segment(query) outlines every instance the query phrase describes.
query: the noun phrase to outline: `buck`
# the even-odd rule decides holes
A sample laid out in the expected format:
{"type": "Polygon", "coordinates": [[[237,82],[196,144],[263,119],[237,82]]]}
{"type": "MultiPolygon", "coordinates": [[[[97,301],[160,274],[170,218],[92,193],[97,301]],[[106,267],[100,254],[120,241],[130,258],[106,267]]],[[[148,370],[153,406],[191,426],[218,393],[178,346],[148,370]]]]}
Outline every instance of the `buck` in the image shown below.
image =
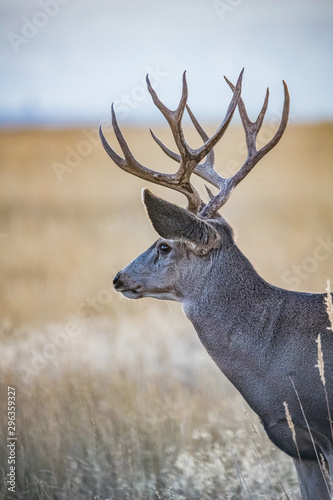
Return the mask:
{"type": "Polygon", "coordinates": [[[256,140],[267,109],[269,93],[267,89],[263,106],[255,122],[250,122],[241,94],[243,70],[235,86],[226,79],[233,93],[225,118],[215,133],[209,138],[187,105],[188,92],[185,72],[183,76],[181,100],[176,110],[170,110],[160,101],[147,76],[147,86],[154,103],[167,120],[179,153],[169,150],[151,130],[152,137],[169,157],[179,163],[179,170],[173,174],[158,173],[140,164],[132,154],[121,132],[112,105],[112,125],[124,157],[119,156],[108,143],[100,126],[100,137],[105,150],[118,167],[147,181],[179,191],[187,197],[188,205],[185,209],[155,196],[147,189],[143,189],[143,201],[153,226],[160,237],[154,244],[116,275],[113,282],[115,290],[132,299],[147,297],[180,302],[186,315],[192,323],[202,343],[216,364],[238,390],[258,415],[271,441],[294,460],[303,500],[330,500],[333,475],[333,438],[331,417],[333,410],[333,332],[329,332],[329,323],[324,304],[324,295],[289,291],[270,284],[260,277],[235,243],[232,228],[218,212],[229,198],[234,188],[280,140],[287,125],[289,110],[289,95],[287,86],[284,81],[284,103],[281,122],[275,135],[265,146],[257,151],[256,140]],[[245,133],[248,155],[240,170],[229,178],[222,178],[214,168],[214,147],[224,134],[230,123],[237,106],[245,133]],[[196,149],[191,148],[185,139],[181,123],[185,107],[204,144],[196,149]],[[207,187],[209,199],[205,204],[190,179],[193,172],[220,190],[215,196],[207,187]],[[322,354],[330,362],[325,364],[326,387],[324,387],[316,367],[318,353],[316,340],[319,333],[321,337],[322,354]]]}

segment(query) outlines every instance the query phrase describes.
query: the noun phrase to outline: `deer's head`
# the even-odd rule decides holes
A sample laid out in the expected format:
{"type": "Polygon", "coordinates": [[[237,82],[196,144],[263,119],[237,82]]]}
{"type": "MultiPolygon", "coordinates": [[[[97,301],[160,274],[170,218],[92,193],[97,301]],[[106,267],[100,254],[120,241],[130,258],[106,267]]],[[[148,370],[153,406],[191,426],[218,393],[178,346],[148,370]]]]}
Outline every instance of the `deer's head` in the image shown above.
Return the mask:
{"type": "Polygon", "coordinates": [[[213,271],[214,255],[223,251],[233,242],[231,229],[227,222],[218,214],[218,210],[224,205],[239,182],[248,174],[261,158],[271,150],[279,141],[287,125],[289,109],[289,96],[287,87],[284,81],[284,106],[280,126],[272,139],[258,151],[256,147],[256,139],[263,122],[267,107],[269,94],[267,90],[263,106],[255,123],[249,120],[241,95],[242,71],[235,86],[226,79],[233,92],[233,96],[224,119],[217,131],[209,138],[186,103],[188,97],[186,78],[184,72],[182,94],[179,105],[173,112],[161,102],[152,88],[147,75],[147,86],[154,102],[169,123],[179,154],[170,150],[151,132],[153,138],[168,156],[180,164],[176,174],[162,174],[145,167],[134,158],[119,128],[112,105],[112,126],[125,158],[120,157],[108,144],[100,127],[100,135],[103,146],[110,157],[120,168],[132,174],[149,181],[179,191],[188,198],[188,208],[184,209],[155,196],[146,189],[143,192],[143,201],[154,228],[161,238],[146,251],[115,276],[114,281],[115,289],[130,298],[150,297],[181,301],[197,282],[203,283],[213,271]],[[238,172],[230,178],[221,177],[214,169],[214,153],[213,148],[224,134],[231,120],[237,104],[245,132],[248,154],[247,158],[238,172]],[[186,108],[194,126],[204,142],[200,148],[192,149],[186,142],[181,123],[186,108]],[[208,188],[209,201],[205,204],[190,179],[193,172],[220,190],[214,196],[208,188]]]}

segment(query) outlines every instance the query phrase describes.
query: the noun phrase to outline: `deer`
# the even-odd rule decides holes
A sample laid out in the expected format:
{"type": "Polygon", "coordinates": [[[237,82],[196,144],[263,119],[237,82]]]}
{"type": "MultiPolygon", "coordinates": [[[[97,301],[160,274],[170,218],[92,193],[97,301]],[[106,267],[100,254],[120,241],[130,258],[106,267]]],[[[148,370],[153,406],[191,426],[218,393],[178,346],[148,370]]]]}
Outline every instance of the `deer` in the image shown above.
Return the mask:
{"type": "Polygon", "coordinates": [[[224,119],[214,134],[209,137],[187,104],[188,90],[185,71],[182,80],[182,91],[178,107],[173,111],[162,103],[146,76],[147,88],[155,105],[166,119],[171,130],[178,152],[172,151],[150,130],[153,139],[167,156],[178,163],[179,167],[176,173],[160,173],[141,164],[133,155],[118,125],[113,103],[111,109],[113,130],[122,152],[123,158],[108,144],[100,125],[99,134],[103,147],[115,164],[123,170],[142,179],[180,192],[187,197],[187,209],[156,196],[146,188],[142,192],[143,202],[152,225],[159,237],[156,242],[118,273],[113,280],[114,289],[129,299],[152,298],[179,302],[206,350],[218,367],[231,382],[258,416],[270,440],[281,450],[293,459],[303,500],[332,500],[333,464],[333,437],[332,424],[333,402],[333,362],[325,364],[326,394],[316,368],[318,354],[316,340],[319,334],[325,359],[333,360],[333,332],[329,332],[330,324],[324,304],[325,294],[291,291],[270,284],[262,278],[236,244],[232,228],[219,212],[229,198],[235,187],[246,177],[258,162],[278,144],[287,126],[290,100],[287,84],[283,80],[284,100],[281,121],[275,134],[269,142],[258,150],[256,144],[268,105],[269,93],[267,89],[263,105],[255,122],[250,120],[241,95],[243,68],[235,86],[225,77],[233,94],[224,119]],[[241,168],[229,178],[223,177],[214,168],[215,156],[214,147],[226,132],[237,107],[245,134],[248,155],[241,168]],[[182,122],[185,108],[203,143],[198,149],[191,148],[185,139],[182,122]],[[219,191],[215,196],[207,186],[208,202],[204,202],[190,179],[194,173],[219,191]]]}

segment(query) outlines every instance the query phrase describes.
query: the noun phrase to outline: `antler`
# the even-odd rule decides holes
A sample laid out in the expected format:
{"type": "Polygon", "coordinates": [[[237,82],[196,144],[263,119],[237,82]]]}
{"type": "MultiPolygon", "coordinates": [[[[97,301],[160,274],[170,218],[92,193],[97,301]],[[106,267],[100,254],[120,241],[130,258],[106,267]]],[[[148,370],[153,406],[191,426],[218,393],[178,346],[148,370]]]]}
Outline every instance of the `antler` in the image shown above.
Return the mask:
{"type": "Polygon", "coordinates": [[[152,137],[168,156],[180,163],[178,171],[174,174],[167,174],[159,173],[148,168],[139,163],[132,154],[119,128],[112,104],[112,124],[116,137],[124,155],[124,159],[116,153],[107,142],[100,126],[99,133],[104,148],[113,161],[122,169],[145,180],[176,190],[184,194],[188,200],[188,210],[194,213],[198,212],[202,205],[199,193],[190,181],[191,174],[194,172],[217,186],[221,178],[212,168],[214,157],[213,148],[225,132],[232,118],[234,112],[240,99],[243,69],[239,77],[224,120],[210,139],[196,120],[186,104],[188,95],[186,77],[186,71],[183,75],[183,83],[181,99],[177,108],[173,111],[166,107],[159,99],[151,85],[148,76],[146,78],[148,90],[152,97],[154,103],[164,116],[168,122],[180,155],[169,150],[156,136],[150,129],[152,137]],[[199,149],[192,149],[186,142],[182,128],[181,122],[186,106],[196,129],[205,142],[199,149]],[[201,166],[199,162],[207,156],[206,160],[201,166]]]}
{"type": "Polygon", "coordinates": [[[152,97],[154,103],[169,123],[179,154],[175,153],[165,146],[150,129],[152,137],[166,154],[181,165],[175,174],[165,174],[154,171],[140,164],[133,156],[119,128],[112,104],[112,123],[114,131],[125,158],[118,155],[108,144],[100,127],[99,132],[102,143],[107,153],[118,166],[124,170],[145,180],[176,190],[184,194],[188,200],[188,210],[196,214],[200,209],[199,216],[211,219],[221,207],[226,203],[235,187],[252,169],[280,140],[285,130],[288,120],[290,99],[287,84],[283,80],[284,90],[284,104],[280,126],[272,139],[258,151],[256,147],[256,139],[262,125],[268,104],[269,90],[267,89],[263,106],[255,122],[250,121],[243,101],[240,96],[243,71],[242,69],[235,87],[225,76],[226,81],[234,92],[224,120],[215,133],[209,138],[198,122],[187,104],[188,90],[187,92],[186,71],[183,75],[183,85],[181,98],[178,107],[173,111],[166,107],[159,99],[151,85],[148,76],[146,78],[148,90],[152,97]],[[231,120],[237,104],[245,133],[248,153],[247,158],[241,168],[231,178],[224,178],[214,170],[214,161],[215,157],[213,148],[225,132],[231,120]],[[186,142],[181,124],[185,106],[198,133],[205,142],[199,149],[192,149],[186,142]],[[193,172],[219,189],[219,193],[214,196],[207,187],[210,200],[205,206],[202,202],[198,192],[189,180],[193,172]],[[206,157],[204,163],[200,164],[201,160],[206,157]]]}
{"type": "MultiPolygon", "coordinates": [[[[198,165],[194,172],[221,189],[220,192],[209,201],[200,212],[200,216],[210,218],[224,205],[229,198],[233,190],[242,179],[247,175],[263,156],[265,156],[280,140],[285,130],[288,120],[290,99],[287,85],[283,80],[284,92],[284,103],[281,122],[277,131],[273,138],[264,146],[258,151],[256,148],[256,141],[257,135],[262,125],[265,114],[267,109],[269,96],[269,90],[267,89],[263,106],[255,122],[250,121],[242,98],[239,99],[238,106],[246,138],[248,154],[247,158],[241,168],[231,178],[224,178],[217,174],[213,168],[213,163],[209,161],[202,165],[198,165]]],[[[226,77],[224,78],[234,92],[234,86],[226,77]]]]}

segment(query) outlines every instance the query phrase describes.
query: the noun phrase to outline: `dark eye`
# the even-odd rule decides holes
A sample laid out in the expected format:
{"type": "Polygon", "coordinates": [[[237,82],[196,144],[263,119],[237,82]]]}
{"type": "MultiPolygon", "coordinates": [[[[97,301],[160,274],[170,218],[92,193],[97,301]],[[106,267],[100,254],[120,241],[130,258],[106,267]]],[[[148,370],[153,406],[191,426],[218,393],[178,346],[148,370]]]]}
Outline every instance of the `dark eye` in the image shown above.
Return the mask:
{"type": "Polygon", "coordinates": [[[165,243],[161,243],[158,248],[159,251],[163,254],[167,254],[171,251],[171,247],[165,243]]]}

